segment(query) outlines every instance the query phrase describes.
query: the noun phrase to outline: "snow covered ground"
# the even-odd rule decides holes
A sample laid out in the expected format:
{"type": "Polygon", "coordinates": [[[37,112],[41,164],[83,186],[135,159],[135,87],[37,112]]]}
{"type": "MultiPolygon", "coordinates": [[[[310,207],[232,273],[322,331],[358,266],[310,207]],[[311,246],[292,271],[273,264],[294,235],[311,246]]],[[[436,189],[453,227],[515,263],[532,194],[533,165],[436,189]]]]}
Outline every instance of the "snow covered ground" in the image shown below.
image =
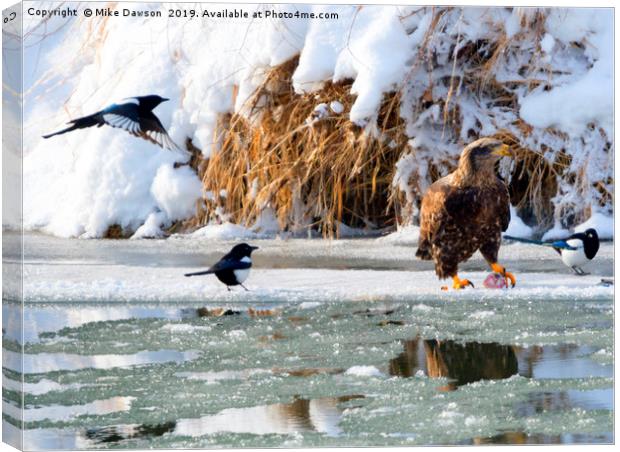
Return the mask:
{"type": "Polygon", "coordinates": [[[477,289],[445,293],[440,290],[442,283],[435,277],[432,263],[419,261],[415,256],[415,248],[405,236],[399,244],[400,236],[374,239],[327,240],[255,240],[250,243],[260,246],[254,257],[254,266],[247,284],[249,293],[238,287],[230,292],[213,276],[186,278],[182,274],[207,267],[228,251],[234,242],[225,241],[201,240],[188,236],[176,236],[172,239],[153,241],[97,241],[69,240],[34,234],[25,238],[24,294],[27,301],[214,301],[279,302],[379,300],[386,298],[409,300],[419,300],[437,297],[444,299],[516,299],[526,297],[534,299],[559,298],[577,296],[588,298],[611,296],[613,289],[598,286],[602,276],[612,276],[613,246],[604,242],[596,258],[586,269],[591,275],[579,278],[563,265],[554,250],[523,244],[505,244],[500,251],[500,262],[516,275],[518,283],[514,290],[492,291],[482,288],[482,282],[490,270],[479,254],[461,267],[461,276],[469,278],[477,285],[477,289]]]}

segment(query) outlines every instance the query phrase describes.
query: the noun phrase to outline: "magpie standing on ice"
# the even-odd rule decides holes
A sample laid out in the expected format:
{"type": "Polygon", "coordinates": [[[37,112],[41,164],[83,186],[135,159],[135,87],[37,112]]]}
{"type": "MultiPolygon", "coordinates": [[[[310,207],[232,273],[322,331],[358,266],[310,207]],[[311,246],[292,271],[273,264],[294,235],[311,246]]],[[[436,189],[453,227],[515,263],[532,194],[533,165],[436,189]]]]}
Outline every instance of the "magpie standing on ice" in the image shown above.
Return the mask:
{"type": "Polygon", "coordinates": [[[214,265],[205,271],[184,274],[186,277],[209,274],[214,274],[222,283],[226,284],[228,290],[231,291],[230,286],[241,285],[246,291],[248,290],[243,284],[249,275],[250,269],[252,265],[251,256],[252,252],[259,248],[242,243],[234,246],[230,252],[223,257],[214,265]]]}
{"type": "Polygon", "coordinates": [[[576,233],[564,239],[549,242],[545,242],[509,236],[505,234],[504,238],[521,242],[535,244],[552,247],[560,254],[562,260],[565,265],[569,267],[578,275],[582,276],[588,274],[580,267],[593,259],[596,255],[599,249],[599,239],[596,229],[590,228],[584,232],[576,233]]]}
{"type": "Polygon", "coordinates": [[[565,239],[557,241],[552,244],[554,248],[561,256],[563,263],[572,269],[577,275],[586,275],[581,266],[592,260],[596,255],[599,249],[599,240],[598,235],[595,229],[590,228],[584,232],[576,233],[565,239]],[[563,246],[568,244],[568,247],[563,246]]]}
{"type": "Polygon", "coordinates": [[[125,103],[114,104],[96,113],[69,121],[70,126],[60,131],[42,136],[46,138],[76,130],[95,126],[99,127],[106,125],[122,129],[137,137],[144,139],[169,150],[180,149],[170,137],[161,122],[152,112],[159,104],[168,100],[157,95],[150,95],[138,97],[127,98],[125,103]]]}

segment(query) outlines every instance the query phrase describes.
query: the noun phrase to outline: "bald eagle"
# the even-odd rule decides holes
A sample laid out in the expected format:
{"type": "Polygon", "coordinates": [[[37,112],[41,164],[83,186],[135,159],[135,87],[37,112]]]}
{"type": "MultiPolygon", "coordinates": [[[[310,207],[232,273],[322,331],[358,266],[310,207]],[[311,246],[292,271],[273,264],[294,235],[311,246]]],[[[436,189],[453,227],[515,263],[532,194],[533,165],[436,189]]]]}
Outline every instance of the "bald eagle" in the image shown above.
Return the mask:
{"type": "Polygon", "coordinates": [[[423,197],[420,218],[420,238],[416,256],[424,260],[434,260],[436,274],[441,279],[452,277],[454,290],[474,285],[466,279],[459,279],[457,274],[458,264],[469,259],[478,249],[494,272],[500,273],[514,286],[516,281],[513,275],[497,262],[502,232],[507,229],[510,219],[510,208],[509,194],[506,186],[495,173],[495,163],[503,156],[513,157],[507,145],[498,140],[490,138],[481,138],[465,147],[461,154],[458,167],[455,171],[433,183],[423,197]]]}

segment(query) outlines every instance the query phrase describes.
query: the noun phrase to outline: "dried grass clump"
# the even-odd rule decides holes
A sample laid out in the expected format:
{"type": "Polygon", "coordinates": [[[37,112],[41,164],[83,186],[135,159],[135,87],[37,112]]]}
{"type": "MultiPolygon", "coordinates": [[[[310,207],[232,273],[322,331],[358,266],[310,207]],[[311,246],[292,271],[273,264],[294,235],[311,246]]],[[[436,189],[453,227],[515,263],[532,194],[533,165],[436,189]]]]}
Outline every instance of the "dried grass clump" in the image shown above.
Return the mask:
{"type": "Polygon", "coordinates": [[[515,135],[505,130],[503,130],[493,135],[498,139],[509,145],[515,157],[508,186],[511,199],[511,204],[515,206],[522,218],[531,222],[539,222],[546,226],[550,226],[553,218],[554,208],[552,201],[558,190],[557,178],[568,168],[570,161],[566,161],[567,156],[563,154],[564,158],[559,158],[554,162],[550,162],[543,153],[537,152],[524,146],[515,135]]]}
{"type": "Polygon", "coordinates": [[[265,208],[273,209],[281,230],[298,233],[313,229],[328,237],[339,236],[341,224],[361,228],[380,228],[393,224],[395,216],[394,209],[387,206],[395,164],[406,144],[403,121],[399,115],[399,94],[386,95],[376,119],[377,130],[370,134],[349,121],[348,114],[355,99],[350,93],[352,82],[328,83],[317,93],[298,95],[293,90],[291,76],[297,64],[297,59],[293,59],[270,71],[264,82],[249,101],[246,114],[223,115],[216,133],[221,144],[220,150],[211,157],[205,170],[201,175],[207,196],[205,207],[196,218],[197,227],[214,220],[227,220],[248,226],[256,224],[265,208]],[[338,114],[328,107],[331,101],[338,101],[345,109],[338,114]],[[314,110],[319,104],[325,104],[324,111],[314,110]]]}

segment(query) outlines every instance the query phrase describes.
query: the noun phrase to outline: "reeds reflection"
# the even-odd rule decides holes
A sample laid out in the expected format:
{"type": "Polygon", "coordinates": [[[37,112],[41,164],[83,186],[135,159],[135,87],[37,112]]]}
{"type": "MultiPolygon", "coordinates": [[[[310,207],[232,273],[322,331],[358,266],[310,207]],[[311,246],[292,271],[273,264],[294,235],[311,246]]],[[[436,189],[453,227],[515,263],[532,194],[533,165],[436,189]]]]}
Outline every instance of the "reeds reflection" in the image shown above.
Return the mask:
{"type": "Polygon", "coordinates": [[[449,384],[440,388],[442,390],[455,390],[459,386],[481,380],[502,379],[507,378],[518,373],[518,361],[513,347],[494,343],[479,343],[475,342],[461,343],[450,340],[443,341],[433,340],[422,340],[418,337],[404,342],[404,351],[398,356],[390,361],[389,366],[390,374],[405,377],[411,377],[419,370],[423,370],[430,377],[444,377],[451,380],[449,384]]]}

